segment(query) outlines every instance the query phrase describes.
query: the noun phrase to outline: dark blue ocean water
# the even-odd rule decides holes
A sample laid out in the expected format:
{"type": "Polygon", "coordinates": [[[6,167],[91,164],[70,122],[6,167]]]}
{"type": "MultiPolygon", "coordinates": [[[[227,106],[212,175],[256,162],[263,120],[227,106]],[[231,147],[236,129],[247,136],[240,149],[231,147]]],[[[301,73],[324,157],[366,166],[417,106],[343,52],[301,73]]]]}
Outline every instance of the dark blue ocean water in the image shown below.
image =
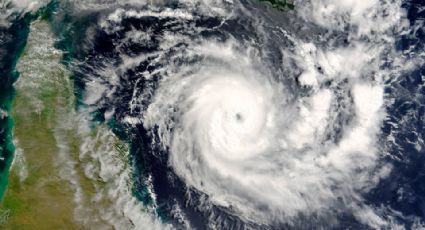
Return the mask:
{"type": "MultiPolygon", "coordinates": [[[[41,15],[51,22],[59,41],[56,46],[65,51],[64,62],[71,71],[77,89],[75,93],[79,101],[77,109],[84,107],[92,108],[93,122],[107,122],[119,137],[130,143],[132,159],[135,168],[134,179],[134,195],[147,205],[153,202],[145,184],[146,178],[151,176],[156,198],[157,212],[163,220],[174,224],[178,228],[185,228],[171,212],[177,204],[195,229],[205,229],[209,226],[215,226],[219,229],[315,229],[320,227],[338,229],[368,229],[349,213],[338,213],[339,223],[332,225],[319,218],[299,216],[291,225],[279,224],[268,226],[244,221],[227,209],[218,206],[202,207],[200,200],[206,196],[194,190],[187,189],[185,184],[173,171],[168,164],[168,153],[150,144],[152,137],[142,124],[131,126],[121,122],[125,116],[137,116],[151,102],[149,96],[144,97],[139,106],[131,109],[129,105],[134,96],[134,88],[140,89],[139,94],[149,85],[149,90],[155,89],[161,76],[155,74],[148,80],[141,80],[140,72],[154,73],[156,69],[167,66],[167,60],[158,65],[153,65],[148,61],[140,63],[132,69],[116,73],[120,79],[120,85],[111,87],[114,93],[90,105],[84,104],[83,97],[88,77],[107,84],[108,80],[96,70],[106,66],[119,66],[122,62],[120,56],[123,52],[132,57],[144,54],[154,54],[160,50],[165,56],[184,49],[188,44],[180,43],[167,50],[161,50],[160,38],[167,32],[184,34],[196,40],[201,37],[224,41],[231,36],[242,42],[257,40],[264,45],[263,49],[272,50],[281,46],[290,46],[291,42],[286,39],[262,41],[249,17],[241,11],[241,17],[227,21],[224,25],[218,17],[200,15],[194,19],[176,20],[171,18],[145,17],[124,19],[120,25],[121,29],[113,34],[97,27],[98,21],[111,10],[75,15],[68,8],[66,3],[56,2],[41,10],[41,15]],[[134,29],[144,31],[149,30],[153,35],[147,43],[129,43],[117,50],[116,44],[123,38],[125,33],[134,29]],[[103,114],[112,108],[115,112],[113,119],[106,120],[103,114]],[[197,30],[187,30],[188,26],[197,30]]],[[[415,225],[419,221],[425,221],[425,147],[423,141],[425,137],[425,66],[418,66],[415,70],[394,77],[385,90],[387,96],[395,101],[387,108],[388,116],[382,127],[381,143],[388,153],[385,157],[385,161],[393,166],[390,176],[381,180],[377,187],[364,196],[366,204],[376,208],[386,206],[392,209],[390,214],[395,217],[395,222],[402,224],[408,229],[415,225]],[[396,141],[392,144],[386,140],[389,135],[393,135],[396,141]]],[[[36,16],[29,15],[16,18],[9,29],[0,29],[0,108],[9,112],[14,93],[13,83],[18,76],[14,69],[17,60],[24,47],[28,33],[29,23],[36,16]]],[[[417,25],[417,29],[398,37],[394,46],[406,56],[425,53],[425,1],[413,0],[404,2],[411,25],[417,25]]],[[[10,117],[0,117],[0,156],[4,158],[0,163],[0,191],[4,191],[9,166],[13,156],[13,149],[11,132],[12,122],[10,117]]],[[[304,32],[297,32],[297,20],[291,17],[291,12],[278,12],[251,2],[243,2],[246,8],[263,16],[269,14],[270,23],[276,23],[302,37],[304,32]]],[[[287,84],[294,94],[302,94],[303,89],[298,87],[296,79],[289,78],[287,84]]],[[[307,28],[313,40],[319,40],[320,28],[307,28]]],[[[272,53],[270,63],[279,63],[283,56],[278,52],[272,53]]],[[[192,57],[178,61],[186,65],[200,60],[192,57]]],[[[177,2],[169,2],[164,7],[174,9],[181,7],[177,2]]],[[[276,74],[287,70],[271,65],[276,74]]],[[[336,35],[338,41],[345,42],[344,34],[336,35]]]]}

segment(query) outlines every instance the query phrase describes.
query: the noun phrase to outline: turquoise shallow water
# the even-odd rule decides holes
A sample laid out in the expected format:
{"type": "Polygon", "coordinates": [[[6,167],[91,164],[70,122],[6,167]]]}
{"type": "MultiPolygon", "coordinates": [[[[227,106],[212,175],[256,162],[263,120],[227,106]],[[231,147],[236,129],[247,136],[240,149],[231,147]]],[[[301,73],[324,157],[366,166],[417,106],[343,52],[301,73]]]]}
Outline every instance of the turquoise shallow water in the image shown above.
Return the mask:
{"type": "MultiPolygon", "coordinates": [[[[19,78],[19,73],[16,69],[16,65],[25,48],[30,30],[30,26],[31,22],[38,18],[49,20],[57,5],[57,1],[53,1],[36,12],[23,14],[17,13],[11,15],[12,18],[10,27],[6,28],[0,27],[0,42],[1,46],[0,55],[0,111],[2,111],[0,118],[0,160],[0,187],[0,199],[2,199],[6,190],[10,166],[13,161],[13,159],[15,148],[13,144],[13,137],[12,133],[13,129],[13,118],[8,114],[11,112],[13,101],[15,94],[15,90],[13,86],[14,82],[19,78]]],[[[57,29],[62,27],[60,26],[56,27],[58,33],[62,32],[57,29]]],[[[66,48],[66,40],[62,48],[66,48]]]]}
{"type": "Polygon", "coordinates": [[[11,26],[7,28],[0,27],[0,42],[1,46],[0,55],[0,110],[2,110],[2,116],[0,116],[0,158],[3,160],[0,160],[0,199],[2,199],[6,189],[10,166],[12,162],[15,149],[13,142],[12,129],[13,131],[13,118],[8,114],[11,112],[15,91],[13,84],[19,77],[19,73],[16,69],[16,65],[25,48],[30,30],[30,25],[33,20],[40,17],[48,20],[54,10],[56,5],[56,1],[53,1],[35,13],[27,13],[22,15],[18,12],[10,16],[14,18],[11,22],[11,26]]]}
{"type": "Polygon", "coordinates": [[[29,31],[29,25],[34,16],[32,15],[27,15],[12,23],[11,27],[7,29],[0,29],[0,36],[3,48],[7,50],[1,50],[0,57],[0,108],[6,115],[0,116],[0,156],[2,160],[0,162],[0,198],[3,197],[7,184],[7,179],[10,166],[13,160],[13,156],[14,150],[12,134],[13,124],[13,119],[8,115],[11,110],[13,100],[15,93],[13,86],[13,84],[19,76],[19,74],[15,69],[17,61],[25,46],[29,31]]]}
{"type": "MultiPolygon", "coordinates": [[[[152,126],[148,130],[140,123],[129,124],[147,109],[152,100],[148,97],[158,91],[158,82],[167,75],[162,73],[163,69],[175,68],[176,73],[188,66],[196,73],[201,57],[191,57],[186,51],[196,39],[225,42],[230,36],[240,43],[258,40],[258,45],[266,42],[260,39],[265,32],[270,40],[268,45],[257,49],[272,54],[262,60],[276,69],[276,73],[283,71],[285,78],[283,83],[294,89],[294,97],[308,97],[308,89],[300,85],[295,66],[281,67],[277,64],[287,57],[275,52],[281,48],[300,48],[284,37],[288,33],[301,41],[308,41],[316,45],[319,49],[328,50],[328,40],[332,40],[330,52],[351,47],[344,31],[335,30],[333,35],[315,25],[310,25],[293,15],[267,11],[260,6],[244,2],[247,11],[252,11],[264,20],[265,30],[256,31],[250,15],[238,15],[237,19],[224,21],[217,17],[203,15],[197,11],[189,13],[195,19],[185,19],[163,16],[161,12],[168,10],[186,10],[183,5],[160,6],[152,12],[151,6],[141,7],[127,15],[126,11],[133,6],[127,5],[116,14],[111,14],[115,9],[106,7],[102,10],[72,11],[64,1],[54,1],[34,15],[29,15],[16,21],[9,29],[0,32],[2,42],[7,50],[0,54],[0,106],[3,111],[10,112],[14,95],[13,83],[19,76],[15,69],[16,62],[23,50],[28,33],[28,26],[33,19],[40,16],[49,21],[58,40],[55,47],[64,52],[63,63],[71,72],[70,76],[75,86],[76,110],[91,111],[91,126],[106,123],[116,136],[128,143],[132,167],[132,195],[147,206],[155,206],[157,214],[164,220],[180,226],[184,221],[177,215],[182,213],[190,224],[201,229],[215,224],[219,228],[243,228],[252,224],[252,228],[263,229],[256,223],[245,222],[244,216],[238,216],[233,209],[210,203],[208,195],[191,187],[175,173],[168,163],[169,150],[161,149],[161,141],[158,127],[152,126]],[[180,34],[188,37],[170,48],[167,42],[180,39],[180,34]],[[91,94],[98,99],[85,103],[83,94],[91,94]],[[147,54],[153,57],[145,61],[133,60],[147,54]],[[301,31],[298,25],[311,26],[311,30],[301,31]],[[133,39],[139,33],[150,37],[133,39]],[[135,65],[122,66],[126,62],[134,61],[135,65]],[[284,35],[276,32],[275,28],[281,28],[284,35]],[[293,25],[286,23],[295,17],[293,25]],[[152,191],[148,190],[147,184],[152,185],[152,191]],[[144,78],[147,73],[156,73],[144,78]],[[122,16],[117,21],[117,14],[122,16]],[[103,88],[107,93],[101,94],[103,88]],[[119,78],[117,83],[113,77],[119,78]]],[[[423,67],[412,73],[395,73],[400,79],[385,86],[389,98],[394,98],[394,104],[388,105],[388,116],[393,121],[383,123],[382,138],[382,148],[387,148],[388,157],[379,158],[379,165],[389,164],[394,167],[392,173],[364,196],[358,205],[369,206],[382,218],[390,215],[389,223],[397,216],[399,223],[408,227],[423,221],[424,212],[423,183],[423,123],[420,118],[423,113],[423,67]],[[387,136],[395,137],[398,146],[390,146],[387,136]],[[390,216],[394,209],[402,214],[390,216]],[[416,94],[417,99],[405,96],[416,94]]],[[[0,162],[0,197],[4,192],[14,150],[12,134],[13,122],[12,117],[0,117],[0,155],[4,160],[0,162]]],[[[351,206],[338,199],[338,205],[331,204],[329,213],[339,218],[336,222],[355,228],[368,228],[356,218],[359,213],[344,208],[351,206]]],[[[326,141],[335,145],[339,143],[343,130],[339,128],[351,122],[354,115],[344,110],[338,110],[334,122],[329,125],[335,129],[326,141]]],[[[299,229],[317,226],[330,227],[325,214],[315,222],[308,216],[301,215],[297,221],[288,225],[264,226],[264,230],[285,227],[299,229]]],[[[335,97],[335,108],[354,107],[352,96],[345,81],[332,80],[338,87],[332,88],[339,97],[335,97]]],[[[401,50],[407,50],[416,45],[418,53],[423,51],[423,38],[419,29],[417,37],[397,37],[395,45],[401,50]]],[[[411,7],[412,23],[418,18],[424,18],[416,15],[416,7],[411,7]]],[[[179,113],[163,114],[172,121],[179,113]]],[[[208,60],[210,53],[199,55],[208,60]]],[[[325,74],[321,66],[317,66],[317,71],[325,74]]],[[[336,184],[343,185],[349,187],[351,182],[336,184]]],[[[393,57],[389,55],[388,65],[392,65],[391,61],[393,57]]],[[[372,44],[388,48],[386,44],[372,44]]],[[[333,84],[325,82],[323,88],[333,84]]],[[[236,187],[231,192],[241,192],[236,187]]],[[[370,175],[376,172],[370,168],[370,175]]],[[[343,194],[349,197],[353,194],[343,194]]],[[[175,108],[180,108],[178,103],[175,108]]]]}

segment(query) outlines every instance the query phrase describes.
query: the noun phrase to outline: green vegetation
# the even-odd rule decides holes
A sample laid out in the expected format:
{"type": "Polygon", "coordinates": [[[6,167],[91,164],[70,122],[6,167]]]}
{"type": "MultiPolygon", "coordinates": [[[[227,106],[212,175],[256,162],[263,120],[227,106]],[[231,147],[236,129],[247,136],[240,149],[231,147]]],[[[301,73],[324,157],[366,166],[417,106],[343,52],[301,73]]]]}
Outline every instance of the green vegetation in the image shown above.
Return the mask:
{"type": "MultiPolygon", "coordinates": [[[[98,125],[84,132],[79,129],[75,110],[76,106],[75,87],[65,66],[62,62],[63,52],[55,48],[56,41],[49,23],[42,17],[31,24],[31,29],[25,49],[17,64],[16,69],[21,75],[14,85],[14,99],[10,106],[10,117],[14,118],[13,134],[10,138],[15,151],[15,155],[9,174],[9,182],[3,200],[0,206],[0,229],[10,230],[65,229],[113,229],[110,223],[100,214],[105,210],[110,210],[115,204],[116,200],[105,195],[111,185],[109,180],[120,175],[111,175],[107,179],[101,178],[102,160],[97,158],[101,156],[114,157],[113,168],[120,167],[121,172],[128,169],[128,145],[111,133],[105,125],[98,125]],[[95,170],[87,176],[85,170],[92,165],[95,170]],[[63,169],[69,170],[68,162],[72,165],[71,173],[67,171],[64,176],[63,169]],[[77,189],[79,198],[78,203],[74,199],[77,189]],[[80,146],[86,146],[87,150],[82,150],[80,146]],[[79,184],[73,184],[74,178],[79,184]],[[101,193],[102,199],[98,198],[101,193]]],[[[116,213],[110,212],[116,219],[122,216],[122,212],[116,213]]]]}
{"type": "Polygon", "coordinates": [[[53,49],[54,40],[49,33],[49,24],[42,21],[35,21],[31,26],[31,31],[26,48],[16,67],[21,75],[19,79],[15,84],[16,92],[11,114],[14,119],[13,137],[15,142],[16,148],[15,158],[9,174],[9,183],[0,210],[0,223],[3,229],[65,229],[83,229],[73,221],[74,204],[73,199],[73,192],[67,182],[58,176],[58,170],[55,160],[55,156],[59,151],[55,137],[55,128],[57,124],[59,111],[66,110],[72,102],[73,91],[66,70],[60,65],[61,53],[53,49]]]}
{"type": "Polygon", "coordinates": [[[14,149],[12,137],[13,120],[10,116],[11,106],[15,95],[15,91],[12,84],[18,79],[19,74],[15,69],[16,63],[23,51],[26,44],[29,31],[29,25],[33,18],[31,15],[26,15],[18,19],[17,23],[13,23],[9,28],[0,28],[0,30],[4,30],[9,36],[0,37],[0,42],[8,55],[1,55],[0,58],[0,199],[2,198],[7,185],[9,170],[13,157],[14,149]]]}

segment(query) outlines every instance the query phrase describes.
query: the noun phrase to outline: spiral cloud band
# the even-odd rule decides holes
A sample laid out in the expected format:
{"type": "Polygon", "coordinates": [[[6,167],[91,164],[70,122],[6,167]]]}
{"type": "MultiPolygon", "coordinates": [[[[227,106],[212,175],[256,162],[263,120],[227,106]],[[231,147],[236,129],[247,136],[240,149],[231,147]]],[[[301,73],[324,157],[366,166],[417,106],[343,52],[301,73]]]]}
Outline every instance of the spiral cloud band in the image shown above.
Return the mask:
{"type": "Polygon", "coordinates": [[[331,130],[334,113],[339,113],[334,102],[337,93],[330,89],[319,89],[310,95],[296,98],[278,79],[274,79],[270,73],[258,66],[248,52],[243,53],[233,42],[224,45],[210,44],[193,50],[208,56],[197,71],[188,75],[164,80],[146,114],[145,119],[151,121],[145,124],[148,128],[151,124],[159,125],[162,142],[170,151],[170,164],[175,171],[190,186],[207,194],[212,202],[231,209],[248,220],[263,221],[267,222],[292,218],[301,214],[325,213],[328,208],[342,206],[357,199],[358,192],[374,183],[373,181],[363,180],[368,172],[376,167],[375,161],[378,157],[373,147],[375,139],[373,130],[377,131],[383,99],[382,89],[365,83],[355,84],[350,88],[354,96],[353,106],[356,114],[355,120],[337,145],[328,143],[324,136],[333,134],[331,130]],[[169,113],[173,107],[172,116],[163,116],[169,113]]]}
{"type": "Polygon", "coordinates": [[[326,0],[314,1],[300,0],[293,3],[298,7],[294,11],[286,12],[273,11],[255,3],[231,1],[181,1],[179,6],[162,5],[127,9],[125,4],[99,17],[99,22],[91,29],[102,36],[92,38],[87,45],[97,52],[82,62],[95,64],[76,64],[78,70],[85,73],[85,103],[101,109],[106,120],[118,121],[124,124],[133,143],[140,144],[140,151],[135,156],[140,164],[140,181],[146,180],[154,200],[178,222],[187,228],[232,229],[279,229],[285,226],[301,229],[312,229],[318,223],[322,226],[339,228],[338,222],[346,219],[374,228],[392,227],[396,214],[390,207],[379,208],[368,203],[366,197],[384,179],[389,178],[393,165],[384,159],[388,151],[382,141],[382,126],[385,121],[390,100],[386,90],[392,78],[411,68],[394,47],[395,35],[406,29],[401,1],[348,1],[326,0]],[[303,225],[306,218],[309,225],[303,225]]]}
{"type": "MultiPolygon", "coordinates": [[[[264,230],[285,229],[425,229],[425,156],[424,152],[425,72],[425,5],[423,0],[295,0],[288,1],[254,0],[152,0],[5,0],[0,5],[0,41],[5,40],[4,44],[25,43],[28,28],[39,34],[30,20],[48,20],[57,39],[48,41],[59,50],[47,48],[43,30],[39,35],[40,46],[28,43],[40,53],[63,54],[63,62],[71,75],[76,98],[76,112],[58,117],[55,139],[58,144],[61,178],[69,181],[73,188],[76,220],[88,228],[96,228],[98,220],[117,229],[246,229],[264,230]],[[76,133],[81,141],[79,153],[74,156],[74,134],[68,135],[68,128],[77,125],[76,133]],[[91,129],[99,124],[106,124],[95,131],[91,129]]],[[[19,54],[18,49],[6,47],[0,51],[0,56],[14,63],[8,52],[19,54]]],[[[39,64],[38,59],[29,61],[26,71],[39,64]]]]}

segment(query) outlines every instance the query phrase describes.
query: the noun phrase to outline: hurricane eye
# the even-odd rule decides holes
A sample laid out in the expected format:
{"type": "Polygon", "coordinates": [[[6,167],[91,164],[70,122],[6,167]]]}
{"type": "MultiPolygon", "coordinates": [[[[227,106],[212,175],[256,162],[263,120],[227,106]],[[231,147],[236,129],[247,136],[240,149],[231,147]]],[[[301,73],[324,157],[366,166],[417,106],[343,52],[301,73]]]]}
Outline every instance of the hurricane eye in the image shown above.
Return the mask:
{"type": "Polygon", "coordinates": [[[242,122],[240,123],[244,122],[244,118],[241,113],[236,113],[235,116],[235,120],[238,122],[242,122]]]}

